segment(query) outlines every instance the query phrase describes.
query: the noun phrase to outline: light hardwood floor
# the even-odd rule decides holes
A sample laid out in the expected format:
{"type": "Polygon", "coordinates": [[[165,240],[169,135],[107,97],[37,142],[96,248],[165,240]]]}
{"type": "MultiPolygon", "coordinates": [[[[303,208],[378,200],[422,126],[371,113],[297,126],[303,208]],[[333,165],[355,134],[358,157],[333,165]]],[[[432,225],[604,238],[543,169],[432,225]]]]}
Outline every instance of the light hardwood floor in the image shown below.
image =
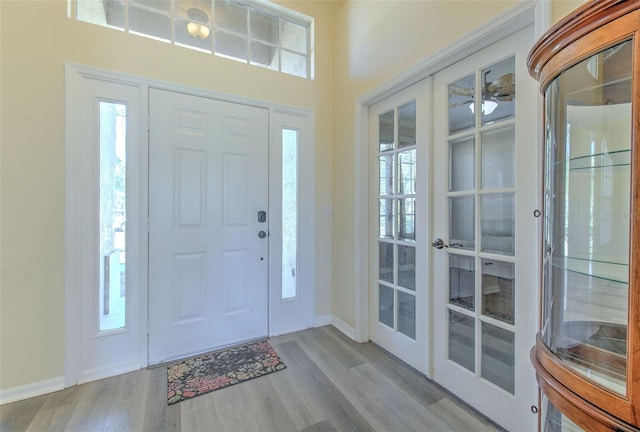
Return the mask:
{"type": "Polygon", "coordinates": [[[261,432],[314,431],[443,431],[468,432],[495,431],[499,429],[413,370],[370,343],[356,344],[330,325],[273,338],[269,340],[288,369],[169,406],[166,400],[166,367],[159,367],[135,372],[78,386],[27,400],[0,406],[0,431],[217,431],[261,432]]]}

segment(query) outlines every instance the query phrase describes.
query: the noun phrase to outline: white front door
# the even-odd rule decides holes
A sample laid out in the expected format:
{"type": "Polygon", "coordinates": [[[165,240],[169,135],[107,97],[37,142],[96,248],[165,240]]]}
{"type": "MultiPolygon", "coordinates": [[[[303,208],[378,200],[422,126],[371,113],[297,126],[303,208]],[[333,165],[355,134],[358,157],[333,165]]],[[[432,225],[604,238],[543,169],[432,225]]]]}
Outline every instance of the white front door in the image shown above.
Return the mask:
{"type": "Polygon", "coordinates": [[[254,107],[154,89],[150,89],[149,100],[150,129],[149,174],[149,365],[268,335],[268,221],[259,215],[261,211],[268,212],[268,110],[254,107]]]}
{"type": "Polygon", "coordinates": [[[427,223],[429,189],[427,136],[428,132],[427,93],[427,79],[369,107],[369,144],[370,148],[369,173],[370,194],[369,247],[369,329],[370,339],[426,375],[429,367],[427,347],[428,329],[427,265],[429,252],[425,246],[429,236],[427,223]]]}
{"type": "Polygon", "coordinates": [[[526,57],[533,40],[533,30],[530,26],[437,73],[433,81],[434,143],[434,187],[432,236],[433,276],[433,379],[508,430],[517,431],[537,430],[537,416],[531,412],[538,400],[537,387],[529,356],[538,326],[539,236],[539,220],[533,215],[539,204],[537,86],[527,72],[526,57]]]}

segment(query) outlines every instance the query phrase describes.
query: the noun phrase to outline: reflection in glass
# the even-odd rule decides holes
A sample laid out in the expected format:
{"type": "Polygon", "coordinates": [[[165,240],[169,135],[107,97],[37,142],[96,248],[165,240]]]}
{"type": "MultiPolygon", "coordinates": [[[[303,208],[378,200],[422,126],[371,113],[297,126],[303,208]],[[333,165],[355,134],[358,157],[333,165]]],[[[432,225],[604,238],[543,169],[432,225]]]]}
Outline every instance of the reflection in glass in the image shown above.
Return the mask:
{"type": "Polygon", "coordinates": [[[415,194],[416,192],[415,188],[416,174],[416,149],[411,149],[413,150],[403,151],[398,153],[398,177],[399,181],[398,190],[398,194],[415,194]]]}
{"type": "Polygon", "coordinates": [[[99,260],[100,277],[98,293],[99,331],[114,330],[125,327],[126,313],[126,261],[125,257],[126,235],[126,149],[127,109],[126,105],[108,102],[99,102],[100,162],[100,193],[99,216],[99,260]]]}
{"type": "Polygon", "coordinates": [[[415,340],[415,296],[398,290],[397,292],[398,302],[398,331],[415,340]]]}
{"type": "Polygon", "coordinates": [[[543,286],[543,341],[566,365],[586,378],[621,395],[627,395],[627,340],[629,285],[629,227],[633,216],[630,204],[631,190],[632,96],[633,44],[627,41],[602,51],[569,68],[549,85],[546,91],[546,123],[548,127],[546,146],[545,179],[545,238],[549,264],[543,286]]]}
{"type": "Polygon", "coordinates": [[[379,322],[380,322],[394,329],[394,289],[380,284],[379,287],[379,322]]]}
{"type": "Polygon", "coordinates": [[[394,220],[393,207],[394,199],[379,199],[379,224],[380,232],[379,234],[380,238],[384,238],[393,239],[394,235],[393,229],[394,225],[394,220]]]}
{"type": "Polygon", "coordinates": [[[393,243],[379,242],[379,279],[390,283],[394,283],[394,247],[393,243]]]}
{"type": "Polygon", "coordinates": [[[393,149],[395,141],[394,116],[394,111],[393,110],[379,115],[379,151],[382,152],[393,149]]]}
{"type": "Polygon", "coordinates": [[[481,377],[497,385],[512,394],[515,392],[515,336],[513,332],[505,330],[490,324],[483,322],[481,327],[482,333],[481,339],[482,345],[481,368],[481,377]]]}
{"type": "Polygon", "coordinates": [[[416,251],[415,247],[411,246],[398,245],[398,267],[397,271],[398,277],[398,285],[408,289],[415,290],[415,266],[416,262],[415,251],[416,251]]]}
{"type": "Polygon", "coordinates": [[[499,121],[515,117],[515,58],[512,57],[499,63],[490,66],[482,71],[483,94],[482,99],[483,108],[482,113],[482,124],[484,125],[499,121]],[[488,105],[492,105],[491,110],[488,105]]]}
{"type": "Polygon", "coordinates": [[[416,104],[415,101],[398,108],[398,126],[399,148],[415,145],[416,143],[416,104]]]}
{"type": "Polygon", "coordinates": [[[217,55],[240,61],[246,61],[247,57],[247,39],[233,34],[227,33],[221,30],[217,30],[215,33],[215,38],[214,40],[215,46],[214,50],[217,55]]]}
{"type": "Polygon", "coordinates": [[[166,41],[171,41],[171,18],[161,13],[156,13],[152,11],[131,6],[129,9],[129,29],[130,33],[134,33],[143,36],[151,36],[166,41]]]}
{"type": "Polygon", "coordinates": [[[507,128],[483,132],[481,137],[482,189],[489,189],[513,187],[515,184],[514,179],[515,155],[515,128],[512,126],[507,128]]]}
{"type": "Polygon", "coordinates": [[[486,194],[481,197],[481,231],[482,251],[507,255],[514,255],[515,249],[515,196],[512,192],[507,194],[486,194]]]}
{"type": "Polygon", "coordinates": [[[556,407],[550,402],[546,396],[542,392],[541,403],[542,408],[541,412],[542,418],[541,432],[583,432],[584,430],[577,425],[566,416],[556,407]]]}
{"type": "Polygon", "coordinates": [[[449,303],[465,308],[472,311],[475,310],[475,261],[474,257],[449,254],[449,303]]]}
{"type": "Polygon", "coordinates": [[[515,294],[514,290],[515,264],[487,259],[482,259],[482,312],[483,314],[510,324],[514,324],[515,305],[514,298],[515,294]]]}
{"type": "Polygon", "coordinates": [[[398,200],[398,239],[406,241],[415,241],[415,202],[416,198],[403,198],[398,200]]]}
{"type": "Polygon", "coordinates": [[[458,191],[473,190],[475,183],[475,139],[472,137],[463,139],[456,141],[449,142],[450,175],[449,186],[449,191],[458,191]]]}
{"type": "Polygon", "coordinates": [[[213,16],[214,20],[214,26],[220,29],[224,29],[237,34],[243,35],[247,36],[247,7],[237,3],[226,0],[216,0],[214,3],[214,12],[213,16]]]}
{"type": "Polygon", "coordinates": [[[448,359],[458,364],[472,372],[475,372],[475,323],[474,319],[453,311],[449,310],[448,329],[448,359]]]}
{"type": "Polygon", "coordinates": [[[256,11],[252,9],[250,11],[250,33],[252,39],[257,39],[272,45],[278,45],[279,39],[279,17],[256,11]]]}
{"type": "Polygon", "coordinates": [[[449,227],[450,231],[449,236],[451,246],[466,249],[475,249],[475,224],[474,220],[475,214],[475,200],[474,196],[463,196],[461,197],[449,197],[449,227]]]}
{"type": "Polygon", "coordinates": [[[475,91],[475,75],[470,75],[448,86],[448,92],[449,108],[448,112],[449,124],[449,135],[474,127],[474,114],[469,107],[474,103],[475,91]]]}
{"type": "Polygon", "coordinates": [[[393,186],[394,180],[394,157],[393,153],[388,155],[383,155],[379,157],[379,195],[392,195],[394,192],[393,186]]]}

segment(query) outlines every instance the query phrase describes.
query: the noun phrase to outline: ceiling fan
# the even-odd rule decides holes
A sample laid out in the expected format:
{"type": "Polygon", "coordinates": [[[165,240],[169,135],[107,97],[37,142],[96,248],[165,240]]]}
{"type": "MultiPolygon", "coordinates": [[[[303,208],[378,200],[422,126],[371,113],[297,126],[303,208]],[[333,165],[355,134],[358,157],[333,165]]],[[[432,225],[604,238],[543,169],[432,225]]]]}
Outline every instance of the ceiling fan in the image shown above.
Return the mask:
{"type": "MultiPolygon", "coordinates": [[[[493,81],[487,82],[487,77],[491,70],[484,71],[484,85],[482,93],[482,101],[504,102],[513,101],[515,93],[514,76],[512,72],[505,74],[493,81]]],[[[450,105],[453,106],[466,105],[474,102],[475,89],[466,87],[462,87],[451,85],[449,89],[450,96],[456,96],[465,98],[466,99],[450,105]]]]}

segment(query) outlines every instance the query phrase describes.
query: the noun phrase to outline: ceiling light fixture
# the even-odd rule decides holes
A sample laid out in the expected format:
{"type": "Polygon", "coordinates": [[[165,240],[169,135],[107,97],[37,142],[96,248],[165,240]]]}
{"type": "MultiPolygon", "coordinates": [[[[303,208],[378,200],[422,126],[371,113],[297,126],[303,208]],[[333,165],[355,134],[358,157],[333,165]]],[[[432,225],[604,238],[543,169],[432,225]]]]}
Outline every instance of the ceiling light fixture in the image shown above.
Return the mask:
{"type": "MultiPolygon", "coordinates": [[[[487,101],[482,101],[482,114],[484,115],[488,115],[492,114],[495,109],[497,108],[498,104],[497,102],[490,100],[485,100],[487,101]]],[[[469,108],[473,114],[475,111],[475,106],[474,102],[470,102],[472,103],[469,103],[469,108]]]]}
{"type": "Polygon", "coordinates": [[[197,39],[206,39],[210,34],[210,30],[208,26],[209,17],[205,12],[199,9],[195,8],[191,8],[187,10],[187,14],[189,21],[186,27],[189,34],[193,37],[197,39]]]}

